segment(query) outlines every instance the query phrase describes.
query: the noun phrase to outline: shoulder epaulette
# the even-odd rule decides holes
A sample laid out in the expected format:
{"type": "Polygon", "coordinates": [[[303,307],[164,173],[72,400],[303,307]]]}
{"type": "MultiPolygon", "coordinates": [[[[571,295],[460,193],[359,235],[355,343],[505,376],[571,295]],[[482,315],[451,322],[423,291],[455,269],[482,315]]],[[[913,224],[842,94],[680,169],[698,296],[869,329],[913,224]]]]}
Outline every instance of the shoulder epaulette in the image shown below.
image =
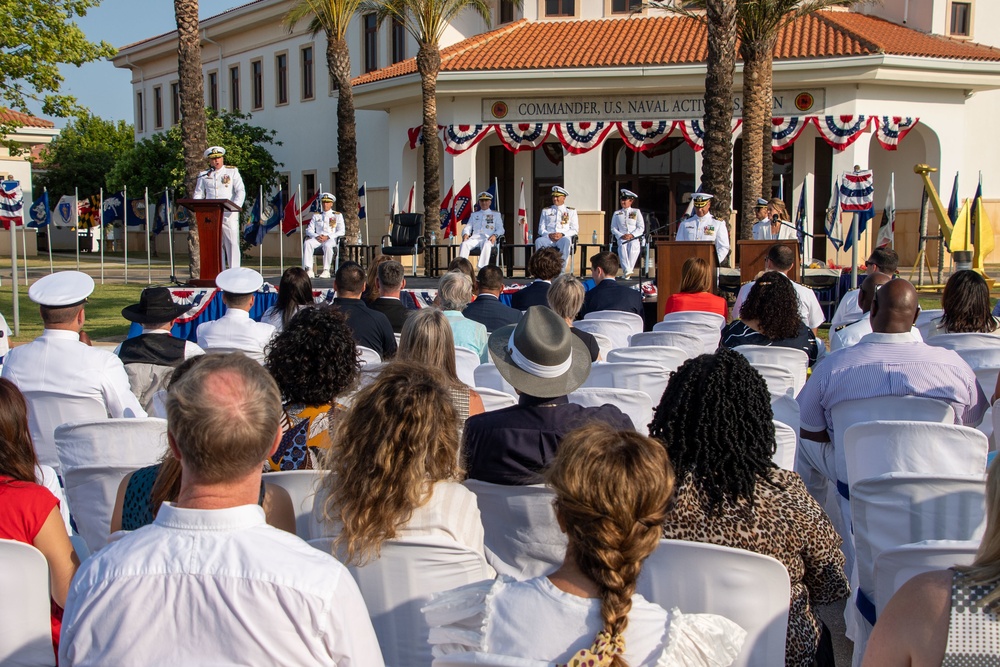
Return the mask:
{"type": "Polygon", "coordinates": [[[573,207],[566,206],[567,210],[575,210],[575,208],[573,207]]]}

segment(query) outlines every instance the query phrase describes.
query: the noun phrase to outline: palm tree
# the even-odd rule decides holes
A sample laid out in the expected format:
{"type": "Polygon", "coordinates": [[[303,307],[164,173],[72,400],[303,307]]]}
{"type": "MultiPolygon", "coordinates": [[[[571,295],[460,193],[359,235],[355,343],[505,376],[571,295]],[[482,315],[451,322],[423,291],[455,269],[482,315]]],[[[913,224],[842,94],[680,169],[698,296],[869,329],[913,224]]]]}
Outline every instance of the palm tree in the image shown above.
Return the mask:
{"type": "Polygon", "coordinates": [[[351,69],[350,54],[346,38],[351,19],[357,12],[362,0],[298,0],[283,19],[290,31],[301,20],[311,16],[309,26],[314,36],[321,30],[325,33],[327,41],[326,57],[328,68],[338,88],[337,120],[337,140],[338,168],[336,194],[346,225],[346,237],[353,241],[359,234],[357,148],[355,111],[351,81],[351,69]]]}
{"type": "MultiPolygon", "coordinates": [[[[199,6],[197,0],[174,0],[174,5],[178,36],[178,76],[185,173],[184,184],[186,192],[189,196],[194,193],[197,178],[204,165],[204,152],[207,146],[207,131],[202,76],[201,53],[201,43],[199,31],[199,6]]],[[[200,277],[200,244],[196,225],[192,224],[188,232],[189,274],[192,279],[200,277]]]]}

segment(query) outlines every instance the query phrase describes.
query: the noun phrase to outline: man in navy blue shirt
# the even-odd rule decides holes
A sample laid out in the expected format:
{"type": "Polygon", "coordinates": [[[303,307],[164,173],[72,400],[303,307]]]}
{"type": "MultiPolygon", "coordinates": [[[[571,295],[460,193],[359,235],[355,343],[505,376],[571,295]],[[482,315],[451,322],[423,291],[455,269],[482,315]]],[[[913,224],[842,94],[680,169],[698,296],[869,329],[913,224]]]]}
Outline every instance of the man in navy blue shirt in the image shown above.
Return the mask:
{"type": "Polygon", "coordinates": [[[477,278],[477,298],[467,306],[463,312],[465,317],[484,325],[489,333],[507,324],[516,324],[521,318],[522,312],[500,302],[499,297],[503,289],[503,275],[501,269],[494,265],[486,265],[479,270],[477,278]]]}
{"type": "Polygon", "coordinates": [[[587,313],[608,310],[629,312],[643,317],[643,302],[640,292],[623,285],[618,285],[616,279],[620,266],[618,257],[615,253],[603,251],[590,258],[591,267],[591,276],[596,286],[586,293],[579,317],[583,318],[587,313]]]}

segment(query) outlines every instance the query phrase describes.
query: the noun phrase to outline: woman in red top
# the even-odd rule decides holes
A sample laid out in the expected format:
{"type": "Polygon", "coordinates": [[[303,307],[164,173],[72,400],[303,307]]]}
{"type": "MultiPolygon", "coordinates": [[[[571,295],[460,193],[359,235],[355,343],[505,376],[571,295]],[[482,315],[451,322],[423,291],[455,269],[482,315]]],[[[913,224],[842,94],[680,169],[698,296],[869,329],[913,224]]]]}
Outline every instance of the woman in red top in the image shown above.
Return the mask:
{"type": "Polygon", "coordinates": [[[49,490],[35,482],[38,463],[28,427],[26,400],[15,385],[8,380],[0,378],[0,538],[19,541],[32,545],[44,555],[49,566],[52,603],[52,635],[54,648],[57,654],[62,613],[71,581],[79,565],[60,513],[58,501],[49,490]]]}
{"type": "Polygon", "coordinates": [[[687,259],[683,265],[681,282],[679,291],[669,296],[665,304],[664,315],[675,312],[690,311],[699,311],[719,314],[728,319],[728,305],[724,298],[710,293],[711,277],[708,263],[700,258],[693,257],[687,259]]]}

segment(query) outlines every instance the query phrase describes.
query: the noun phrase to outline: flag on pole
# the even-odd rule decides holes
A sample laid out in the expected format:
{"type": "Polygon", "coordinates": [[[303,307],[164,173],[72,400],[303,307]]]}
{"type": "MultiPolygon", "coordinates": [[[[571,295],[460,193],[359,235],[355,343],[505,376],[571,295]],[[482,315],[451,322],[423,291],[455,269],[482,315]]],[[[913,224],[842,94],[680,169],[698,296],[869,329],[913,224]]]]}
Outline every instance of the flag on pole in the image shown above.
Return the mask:
{"type": "Polygon", "coordinates": [[[53,224],[57,227],[75,227],[77,224],[78,213],[76,196],[64,195],[59,199],[53,212],[53,224]]]}
{"type": "Polygon", "coordinates": [[[98,226],[98,220],[100,216],[100,203],[98,194],[92,196],[78,199],[78,227],[84,229],[90,228],[98,226]]]}
{"type": "Polygon", "coordinates": [[[840,190],[840,177],[838,176],[835,181],[831,193],[830,201],[826,210],[825,219],[825,227],[828,240],[833,244],[835,248],[839,251],[844,244],[839,192],[840,190]]]}
{"type": "Polygon", "coordinates": [[[389,206],[390,222],[400,211],[399,207],[398,188],[398,180],[395,184],[394,189],[390,197],[389,206]]]}
{"type": "MultiPolygon", "coordinates": [[[[867,221],[874,217],[874,200],[873,173],[870,169],[843,173],[839,187],[842,211],[854,213],[858,226],[857,233],[859,237],[865,231],[867,221]]],[[[850,249],[853,242],[853,236],[849,234],[844,240],[844,250],[850,249]]]]}
{"type": "Polygon", "coordinates": [[[797,237],[807,262],[812,259],[812,237],[805,235],[810,227],[808,215],[807,196],[807,187],[804,181],[800,193],[796,217],[796,223],[797,237]]]}
{"type": "Polygon", "coordinates": [[[102,225],[106,226],[111,224],[116,220],[123,220],[124,216],[123,211],[125,199],[123,192],[119,192],[106,197],[103,202],[102,215],[102,225]]]}
{"type": "Polygon", "coordinates": [[[31,205],[30,214],[31,220],[27,226],[33,228],[40,228],[49,225],[52,221],[51,211],[49,207],[49,198],[46,190],[41,197],[31,205]]]}
{"type": "Polygon", "coordinates": [[[367,204],[366,193],[366,183],[363,183],[358,192],[358,216],[359,220],[366,220],[367,216],[366,208],[367,204]]]}
{"type": "Polygon", "coordinates": [[[153,229],[152,230],[154,235],[157,235],[167,228],[168,222],[167,209],[169,205],[166,189],[161,194],[156,205],[153,229]]]}
{"type": "Polygon", "coordinates": [[[442,201],[440,208],[440,217],[441,219],[440,228],[444,233],[442,238],[448,238],[453,235],[453,231],[451,223],[453,216],[452,206],[453,186],[451,186],[442,201]]]}
{"type": "Polygon", "coordinates": [[[23,224],[24,205],[23,194],[19,181],[5,180],[0,185],[0,220],[5,230],[9,230],[12,222],[16,228],[23,224]]]}
{"type": "Polygon", "coordinates": [[[285,207],[281,225],[282,231],[286,236],[290,235],[298,230],[307,221],[311,218],[311,208],[318,199],[318,192],[300,207],[296,208],[295,200],[296,194],[294,193],[285,207]]]}
{"type": "Polygon", "coordinates": [[[956,171],[951,197],[949,201],[947,212],[950,220],[953,225],[957,222],[959,209],[958,200],[959,174],[956,171]]]}
{"type": "Polygon", "coordinates": [[[487,191],[491,196],[492,198],[490,201],[489,209],[499,211],[498,188],[498,183],[496,179],[495,179],[493,184],[491,184],[487,191]]]}
{"type": "Polygon", "coordinates": [[[517,213],[518,221],[522,228],[522,243],[526,245],[530,242],[529,239],[530,234],[526,214],[526,203],[524,189],[524,181],[522,177],[520,185],[519,204],[517,213]]]}
{"type": "Polygon", "coordinates": [[[416,183],[414,182],[409,193],[407,200],[407,204],[404,212],[411,213],[415,213],[415,189],[416,183]]]}
{"type": "Polygon", "coordinates": [[[453,217],[453,224],[456,230],[458,223],[465,223],[471,216],[472,212],[471,201],[472,199],[471,180],[454,196],[453,207],[454,212],[453,217]]]}
{"type": "Polygon", "coordinates": [[[975,244],[975,251],[976,257],[983,260],[994,250],[995,246],[991,225],[983,204],[982,197],[982,182],[980,173],[980,179],[974,199],[972,213],[973,237],[975,244]]]}
{"type": "Polygon", "coordinates": [[[262,244],[266,234],[280,223],[283,217],[282,193],[280,190],[271,200],[261,207],[256,204],[251,212],[251,223],[244,232],[244,237],[251,246],[256,246],[262,244]]]}
{"type": "Polygon", "coordinates": [[[146,219],[145,198],[129,199],[125,207],[125,224],[128,226],[139,226],[146,224],[146,219]]]}
{"type": "Polygon", "coordinates": [[[896,214],[894,198],[894,172],[890,177],[890,185],[887,195],[876,241],[876,246],[881,248],[894,245],[894,229],[896,214]]]}

